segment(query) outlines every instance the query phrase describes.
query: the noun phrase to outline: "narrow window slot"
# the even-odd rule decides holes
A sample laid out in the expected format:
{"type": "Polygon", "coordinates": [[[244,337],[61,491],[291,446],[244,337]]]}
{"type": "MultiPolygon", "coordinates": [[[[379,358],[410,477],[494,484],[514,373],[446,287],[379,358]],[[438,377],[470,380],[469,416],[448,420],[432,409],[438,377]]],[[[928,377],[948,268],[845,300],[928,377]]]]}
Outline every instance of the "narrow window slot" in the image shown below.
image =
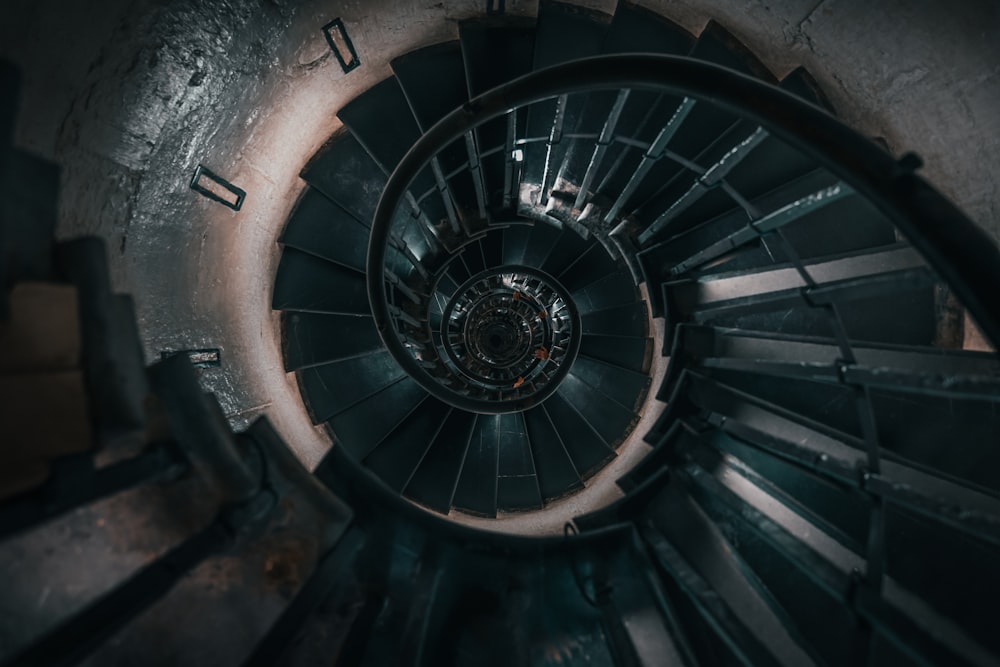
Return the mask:
{"type": "Polygon", "coordinates": [[[217,348],[211,349],[202,349],[171,351],[161,351],[161,359],[167,359],[179,355],[183,355],[187,356],[194,367],[198,368],[217,367],[221,366],[221,351],[217,348]]]}
{"type": "Polygon", "coordinates": [[[190,184],[191,189],[210,199],[219,202],[235,211],[239,211],[245,199],[246,192],[230,183],[202,165],[198,165],[195,171],[190,184]]]}
{"type": "Polygon", "coordinates": [[[327,41],[338,60],[344,73],[348,73],[360,65],[359,57],[343,23],[342,19],[338,18],[325,25],[322,29],[327,41]]]}

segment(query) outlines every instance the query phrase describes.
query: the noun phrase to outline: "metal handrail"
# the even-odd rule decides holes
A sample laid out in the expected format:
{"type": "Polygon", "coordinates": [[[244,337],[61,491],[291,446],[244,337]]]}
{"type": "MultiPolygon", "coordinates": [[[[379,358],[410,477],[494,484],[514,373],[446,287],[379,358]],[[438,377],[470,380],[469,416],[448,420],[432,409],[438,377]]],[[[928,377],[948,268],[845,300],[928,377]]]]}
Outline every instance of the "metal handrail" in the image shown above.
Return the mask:
{"type": "MultiPolygon", "coordinates": [[[[461,408],[476,410],[476,400],[464,401],[439,384],[411,357],[392,330],[383,270],[392,218],[415,177],[441,149],[483,123],[521,107],[565,94],[624,88],[665,92],[705,101],[757,123],[769,133],[799,149],[849,185],[891,221],[960,299],[994,347],[1000,347],[1000,293],[994,287],[1000,283],[1000,253],[993,239],[915,172],[922,164],[913,153],[897,160],[865,137],[817,107],[772,85],[712,64],[684,57],[631,54],[580,59],[531,73],[473,99],[443,118],[414,144],[395,169],[384,188],[372,224],[367,259],[367,283],[373,318],[386,347],[402,367],[433,396],[461,408]]],[[[511,404],[511,410],[528,408],[511,404]]]]}

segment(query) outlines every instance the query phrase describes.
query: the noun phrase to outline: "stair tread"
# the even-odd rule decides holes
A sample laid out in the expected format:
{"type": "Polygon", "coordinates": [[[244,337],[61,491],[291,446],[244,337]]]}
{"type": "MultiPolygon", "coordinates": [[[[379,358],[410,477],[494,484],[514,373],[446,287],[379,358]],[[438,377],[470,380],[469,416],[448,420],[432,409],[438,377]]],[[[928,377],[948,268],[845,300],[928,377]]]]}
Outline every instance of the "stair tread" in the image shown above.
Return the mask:
{"type": "Polygon", "coordinates": [[[641,398],[649,386],[650,380],[648,375],[606,363],[580,354],[575,361],[570,374],[596,389],[628,409],[633,411],[639,408],[641,398]]]}
{"type": "Polygon", "coordinates": [[[557,432],[553,426],[543,404],[524,412],[525,429],[531,444],[534,464],[542,497],[546,500],[562,496],[569,492],[582,486],[578,473],[557,432]]]}
{"type": "Polygon", "coordinates": [[[426,391],[411,378],[404,375],[327,421],[338,443],[357,460],[365,459],[372,450],[380,446],[400,423],[408,416],[427,395],[426,391]]]}
{"type": "Polygon", "coordinates": [[[787,91],[829,112],[834,113],[832,104],[822,91],[819,85],[811,74],[803,66],[798,66],[782,79],[780,86],[787,91]]]}
{"type": "Polygon", "coordinates": [[[532,68],[535,34],[535,28],[530,20],[519,21],[505,17],[502,23],[487,19],[461,21],[459,25],[460,39],[465,66],[469,96],[473,97],[528,73],[532,68]]]}
{"type": "Polygon", "coordinates": [[[585,314],[608,309],[621,304],[633,303],[639,301],[639,296],[630,274],[624,271],[619,271],[607,275],[586,285],[580,289],[572,292],[572,296],[580,313],[585,314]]]}
{"type": "Polygon", "coordinates": [[[626,368],[635,372],[644,373],[648,370],[653,350],[653,339],[645,337],[611,336],[588,334],[583,334],[581,341],[580,353],[597,360],[613,365],[626,368]]]}
{"type": "MultiPolygon", "coordinates": [[[[808,292],[814,294],[826,290],[838,303],[838,312],[849,337],[855,340],[917,345],[931,344],[936,328],[934,311],[933,278],[915,251],[904,243],[807,260],[804,266],[818,286],[808,292]],[[865,292],[866,285],[874,285],[872,294],[865,292]]],[[[668,327],[689,317],[698,322],[724,326],[803,335],[833,336],[829,316],[824,309],[811,307],[805,296],[805,286],[796,270],[786,263],[762,270],[746,270],[712,275],[706,274],[663,284],[665,312],[668,327]]]]}
{"type": "Polygon", "coordinates": [[[471,435],[478,415],[460,410],[452,410],[402,492],[408,497],[440,513],[447,514],[452,507],[452,498],[456,493],[456,485],[468,462],[471,435]]]}
{"type": "Polygon", "coordinates": [[[549,0],[542,0],[539,4],[537,19],[533,66],[535,70],[586,57],[597,55],[611,19],[608,15],[571,4],[549,0]]]}
{"type": "Polygon", "coordinates": [[[455,491],[453,503],[456,508],[479,516],[495,517],[497,509],[497,489],[500,435],[499,424],[499,415],[479,415],[471,432],[467,453],[455,491]]]}
{"type": "Polygon", "coordinates": [[[684,55],[689,52],[696,39],[684,29],[661,15],[632,3],[619,1],[602,46],[603,53],[633,53],[640,52],[673,55],[684,55]]]}
{"type": "Polygon", "coordinates": [[[398,423],[392,425],[392,430],[381,442],[374,446],[363,456],[365,464],[385,483],[395,491],[401,492],[444,422],[451,408],[434,397],[427,396],[425,391],[424,396],[419,404],[405,415],[405,419],[398,423]]]}
{"type": "Polygon", "coordinates": [[[465,79],[465,71],[460,41],[454,40],[436,44],[419,49],[393,59],[391,65],[421,130],[426,131],[447,114],[460,106],[467,100],[468,88],[465,79]]]}
{"type": "Polygon", "coordinates": [[[582,479],[586,479],[600,469],[615,456],[614,452],[600,437],[577,410],[560,395],[558,391],[545,401],[544,405],[576,470],[582,479]]]}
{"type": "Polygon", "coordinates": [[[512,225],[503,231],[503,263],[519,265],[523,263],[523,259],[532,231],[532,227],[524,225],[512,225]]]}
{"type": "Polygon", "coordinates": [[[365,226],[370,226],[382,191],[388,177],[379,165],[367,152],[355,136],[345,129],[333,137],[310,161],[300,174],[304,180],[347,211],[365,226]]]}
{"type": "Polygon", "coordinates": [[[405,373],[387,350],[380,350],[373,353],[307,368],[300,371],[303,397],[307,403],[314,423],[322,423],[405,377],[405,373]]]}
{"type": "Polygon", "coordinates": [[[688,57],[712,62],[737,71],[757,77],[769,83],[776,83],[776,79],[760,61],[740,40],[718,23],[710,20],[698,37],[688,57]]]}
{"type": "Polygon", "coordinates": [[[559,238],[552,248],[542,264],[542,269],[552,276],[557,277],[587,250],[591,242],[585,239],[575,232],[565,227],[561,233],[559,238]]]}
{"type": "Polygon", "coordinates": [[[366,266],[369,229],[360,223],[344,209],[317,190],[308,187],[300,199],[279,239],[280,243],[359,271],[364,271],[366,266]]]}
{"type": "Polygon", "coordinates": [[[576,254],[567,267],[556,276],[561,285],[572,293],[608,276],[618,272],[618,265],[601,244],[595,240],[591,240],[585,251],[576,254]]]}
{"type": "Polygon", "coordinates": [[[561,383],[557,393],[580,412],[609,448],[616,449],[626,437],[637,418],[631,410],[623,406],[616,400],[582,380],[571,371],[561,383]]]}
{"type": "Polygon", "coordinates": [[[499,439],[497,497],[498,509],[509,511],[530,509],[542,507],[542,499],[532,453],[532,447],[522,413],[508,413],[499,415],[499,439]]]}
{"type": "Polygon", "coordinates": [[[385,174],[391,173],[410,147],[420,136],[420,130],[409,109],[409,103],[396,77],[388,77],[347,103],[338,113],[338,117],[351,131],[368,153],[382,169],[385,174]]]}
{"type": "Polygon", "coordinates": [[[647,308],[644,301],[637,301],[605,309],[593,311],[581,315],[582,330],[585,336],[590,335],[645,337],[648,332],[648,321],[647,308]]]}
{"type": "Polygon", "coordinates": [[[282,313],[285,369],[289,371],[372,352],[382,348],[383,344],[371,317],[362,316],[287,311],[282,313]]]}
{"type": "Polygon", "coordinates": [[[537,268],[541,268],[544,261],[561,237],[561,230],[553,225],[537,221],[530,229],[530,234],[525,247],[521,261],[524,265],[537,268]]]}
{"type": "Polygon", "coordinates": [[[287,310],[364,315],[370,314],[366,283],[362,273],[349,269],[292,248],[286,248],[283,252],[277,271],[271,307],[276,310],[287,310]]]}

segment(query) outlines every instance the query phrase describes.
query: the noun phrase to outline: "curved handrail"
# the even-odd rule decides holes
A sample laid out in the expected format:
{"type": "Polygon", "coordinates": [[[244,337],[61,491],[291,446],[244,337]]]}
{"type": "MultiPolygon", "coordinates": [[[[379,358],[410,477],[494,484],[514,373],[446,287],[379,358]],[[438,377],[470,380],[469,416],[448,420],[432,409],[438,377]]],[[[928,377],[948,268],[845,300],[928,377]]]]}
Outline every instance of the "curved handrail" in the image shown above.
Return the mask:
{"type": "MultiPolygon", "coordinates": [[[[426,373],[392,334],[383,274],[388,236],[394,214],[413,180],[439,150],[476,127],[511,110],[564,94],[624,88],[666,92],[706,101],[759,124],[769,132],[806,153],[878,208],[901,232],[960,299],[994,347],[1000,346],[1000,250],[988,235],[914,171],[922,164],[912,153],[898,161],[874,143],[816,106],[776,87],[719,66],[683,57],[640,54],[627,54],[581,59],[534,72],[480,95],[440,120],[411,147],[386,183],[373,220],[367,258],[367,282],[372,315],[384,343],[401,366],[431,394],[451,404],[475,410],[475,405],[465,406],[426,373]]],[[[511,410],[527,408],[511,404],[511,410]]]]}

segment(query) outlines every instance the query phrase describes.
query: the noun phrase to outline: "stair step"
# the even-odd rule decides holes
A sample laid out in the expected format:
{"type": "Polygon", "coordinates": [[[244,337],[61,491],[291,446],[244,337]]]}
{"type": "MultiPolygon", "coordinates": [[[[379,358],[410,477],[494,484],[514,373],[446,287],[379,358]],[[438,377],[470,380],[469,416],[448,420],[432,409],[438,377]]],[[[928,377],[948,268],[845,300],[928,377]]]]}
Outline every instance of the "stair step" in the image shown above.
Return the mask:
{"type": "Polygon", "coordinates": [[[570,61],[597,55],[612,18],[608,15],[576,5],[550,0],[541,0],[537,14],[533,69],[537,70],[570,61]]]}
{"type": "Polygon", "coordinates": [[[608,462],[615,457],[615,453],[572,404],[566,401],[558,391],[545,401],[544,406],[555,428],[581,479],[586,479],[599,470],[608,462]]]}
{"type": "Polygon", "coordinates": [[[279,239],[280,243],[355,270],[363,272],[366,266],[369,229],[359,222],[344,209],[317,190],[308,187],[300,199],[279,239]]]}
{"type": "MultiPolygon", "coordinates": [[[[420,131],[425,132],[446,115],[464,104],[468,98],[468,90],[460,41],[454,40],[433,45],[408,53],[393,60],[392,67],[405,95],[420,131]]],[[[437,183],[439,187],[445,185],[457,208],[459,217],[475,216],[478,208],[472,177],[467,168],[468,157],[464,139],[452,143],[437,154],[436,158],[440,167],[442,176],[462,170],[451,179],[445,179],[437,183]]]]}
{"type": "Polygon", "coordinates": [[[580,355],[574,363],[570,373],[590,386],[595,388],[630,411],[635,411],[641,406],[641,400],[649,386],[651,380],[647,375],[580,355]]]}
{"type": "Polygon", "coordinates": [[[383,344],[371,317],[300,312],[282,312],[285,370],[290,371],[369,353],[382,348],[383,344]]]}
{"type": "Polygon", "coordinates": [[[807,287],[794,267],[786,265],[759,271],[754,270],[699,276],[685,280],[664,283],[663,288],[668,326],[685,321],[802,335],[833,336],[826,311],[808,305],[836,299],[840,305],[838,310],[851,339],[889,343],[922,345],[933,341],[936,329],[932,288],[933,276],[928,273],[920,256],[904,243],[830,257],[809,260],[804,266],[817,286],[807,287]]]}
{"type": "MultiPolygon", "coordinates": [[[[453,496],[457,496],[456,486],[459,482],[459,475],[464,474],[471,454],[470,438],[476,423],[477,415],[457,409],[452,410],[421,460],[417,468],[403,490],[403,494],[413,500],[442,514],[447,514],[451,509],[453,496]]],[[[491,484],[495,485],[495,469],[491,484]]]]}
{"type": "Polygon", "coordinates": [[[387,385],[328,420],[327,423],[334,435],[337,442],[357,460],[364,459],[372,450],[380,445],[400,422],[404,420],[426,396],[426,391],[410,378],[405,376],[387,385]]]}
{"type": "MultiPolygon", "coordinates": [[[[392,172],[421,134],[400,84],[395,77],[389,77],[366,91],[345,105],[337,115],[387,176],[392,172]]],[[[430,167],[425,167],[412,182],[409,192],[419,200],[427,192],[434,193],[421,201],[421,208],[434,224],[447,217],[445,208],[437,189],[430,167]]],[[[408,210],[406,204],[400,204],[408,210]]]]}
{"type": "Polygon", "coordinates": [[[363,356],[350,358],[304,369],[299,374],[303,396],[309,408],[313,423],[319,424],[342,412],[405,377],[405,373],[387,350],[380,350],[363,356]]]}
{"type": "Polygon", "coordinates": [[[455,491],[453,503],[455,508],[477,515],[487,517],[495,517],[497,509],[497,485],[501,432],[500,423],[501,415],[479,415],[471,432],[468,448],[455,491]]]}
{"type": "Polygon", "coordinates": [[[569,492],[582,486],[579,475],[556,430],[543,404],[524,412],[525,429],[530,442],[541,495],[544,500],[550,500],[564,495],[569,492]]]}
{"type": "Polygon", "coordinates": [[[541,268],[544,262],[560,239],[562,230],[553,225],[542,222],[536,222],[530,229],[530,235],[528,239],[520,263],[530,267],[541,268]]]}
{"type": "Polygon", "coordinates": [[[278,267],[271,307],[276,310],[290,310],[310,312],[366,315],[370,314],[366,283],[363,274],[292,248],[284,248],[278,267]]]}
{"type": "Polygon", "coordinates": [[[585,336],[592,335],[643,337],[648,334],[648,318],[646,304],[641,301],[618,306],[581,315],[582,330],[585,336]]]}
{"type": "Polygon", "coordinates": [[[576,255],[562,272],[557,275],[557,279],[563,287],[570,291],[571,293],[584,288],[598,280],[618,272],[618,265],[605,249],[603,245],[595,241],[591,241],[588,247],[583,252],[576,255]]]}
{"type": "Polygon", "coordinates": [[[583,253],[588,251],[592,242],[585,239],[572,230],[564,228],[561,233],[559,238],[542,263],[542,269],[551,276],[558,277],[578,259],[583,253]]]}
{"type": "Polygon", "coordinates": [[[619,0],[602,46],[602,52],[606,54],[619,53],[655,53],[669,55],[686,55],[694,45],[695,38],[684,29],[661,15],[633,3],[619,0]]]}
{"type": "Polygon", "coordinates": [[[638,419],[631,410],[624,407],[614,398],[603,393],[584,381],[571,371],[561,383],[557,393],[580,412],[609,448],[617,449],[638,419]]]}
{"type": "Polygon", "coordinates": [[[424,454],[433,442],[452,408],[435,398],[427,396],[425,391],[424,396],[415,408],[406,413],[403,420],[391,425],[392,430],[381,442],[372,444],[369,448],[369,453],[361,455],[366,465],[386,484],[396,492],[401,492],[420,462],[424,454]]]}
{"type": "Polygon", "coordinates": [[[446,115],[460,106],[468,99],[468,93],[461,44],[458,40],[431,45],[408,53],[392,60],[392,68],[409,104],[420,130],[425,132],[446,115]]]}
{"type": "Polygon", "coordinates": [[[532,19],[520,19],[513,17],[504,17],[501,21],[487,18],[462,21],[459,25],[459,31],[469,96],[474,97],[530,72],[532,67],[535,38],[534,25],[532,19]]]}
{"type": "Polygon", "coordinates": [[[829,480],[805,470],[800,467],[748,445],[724,433],[711,434],[711,444],[725,455],[736,458],[729,466],[761,488],[784,505],[842,543],[853,552],[863,555],[867,539],[869,509],[861,497],[849,493],[829,480]]]}
{"type": "Polygon", "coordinates": [[[353,585],[352,569],[355,565],[367,536],[354,524],[339,541],[337,545],[320,558],[315,570],[283,612],[273,627],[258,642],[251,656],[243,663],[243,667],[270,667],[274,665],[305,664],[321,660],[325,652],[317,649],[317,644],[326,649],[331,648],[331,640],[336,638],[344,619],[338,614],[331,614],[330,609],[342,613],[349,605],[346,600],[353,585]]]}
{"type": "Polygon", "coordinates": [[[503,242],[502,247],[504,264],[510,264],[519,265],[523,263],[524,254],[530,240],[532,231],[532,226],[522,225],[513,225],[503,230],[503,242]]]}
{"type": "Polygon", "coordinates": [[[799,66],[786,75],[781,82],[780,87],[785,90],[833,114],[835,110],[832,104],[825,95],[813,76],[812,76],[804,67],[799,66]]]}
{"type": "MultiPolygon", "coordinates": [[[[755,221],[770,228],[778,228],[802,259],[812,259],[826,255],[847,253],[890,244],[896,240],[894,227],[869,204],[859,197],[844,196],[844,185],[830,185],[834,178],[823,171],[815,171],[799,178],[755,200],[754,205],[767,214],[755,221]],[[817,200],[817,195],[823,195],[828,203],[817,200]],[[819,204],[808,204],[811,199],[819,204]]],[[[742,270],[766,267],[787,260],[780,243],[772,236],[748,243],[747,218],[743,209],[737,209],[693,228],[640,253],[639,259],[648,284],[654,284],[670,279],[672,270],[688,271],[713,260],[725,261],[721,269],[742,270]]],[[[653,306],[656,316],[662,312],[661,303],[654,301],[653,306]]]]}
{"type": "Polygon", "coordinates": [[[420,130],[412,114],[408,112],[410,108],[403,90],[395,77],[389,77],[378,83],[346,104],[338,113],[338,117],[351,131],[368,153],[387,175],[391,173],[410,147],[420,137],[420,130]]]}
{"type": "Polygon", "coordinates": [[[697,39],[695,44],[688,56],[694,58],[711,62],[745,74],[753,76],[765,82],[773,84],[778,83],[773,75],[760,61],[740,40],[718,23],[710,20],[697,39]]]}
{"type": "Polygon", "coordinates": [[[844,364],[842,351],[836,340],[687,325],[680,325],[678,332],[680,348],[689,364],[706,368],[838,384],[844,381],[888,391],[933,395],[956,399],[1000,400],[1000,363],[992,353],[926,347],[851,345],[855,363],[844,364]]]}
{"type": "Polygon", "coordinates": [[[498,509],[506,511],[515,511],[541,508],[543,504],[530,441],[523,413],[509,413],[499,415],[499,452],[497,494],[498,509]]]}
{"type": "Polygon", "coordinates": [[[572,293],[573,298],[581,315],[605,310],[623,304],[633,303],[639,300],[639,295],[630,275],[626,272],[612,273],[592,282],[572,293]]]}
{"type": "Polygon", "coordinates": [[[347,211],[365,226],[370,226],[387,179],[386,174],[379,165],[366,151],[358,139],[346,129],[329,139],[325,146],[314,156],[302,171],[301,176],[304,180],[347,211]]]}
{"type": "MultiPolygon", "coordinates": [[[[91,419],[88,410],[87,394],[82,373],[78,370],[66,370],[31,373],[26,375],[0,376],[0,415],[5,431],[1,468],[10,468],[33,472],[32,477],[41,481],[44,464],[59,457],[90,450],[93,444],[91,419]],[[51,419],[52,414],[58,414],[60,419],[51,419]]],[[[22,490],[23,485],[11,480],[6,490],[10,494],[22,490]]]]}
{"type": "Polygon", "coordinates": [[[649,369],[653,352],[653,339],[649,338],[608,335],[601,335],[585,334],[581,341],[580,354],[613,365],[625,368],[638,373],[646,373],[649,369]]]}

